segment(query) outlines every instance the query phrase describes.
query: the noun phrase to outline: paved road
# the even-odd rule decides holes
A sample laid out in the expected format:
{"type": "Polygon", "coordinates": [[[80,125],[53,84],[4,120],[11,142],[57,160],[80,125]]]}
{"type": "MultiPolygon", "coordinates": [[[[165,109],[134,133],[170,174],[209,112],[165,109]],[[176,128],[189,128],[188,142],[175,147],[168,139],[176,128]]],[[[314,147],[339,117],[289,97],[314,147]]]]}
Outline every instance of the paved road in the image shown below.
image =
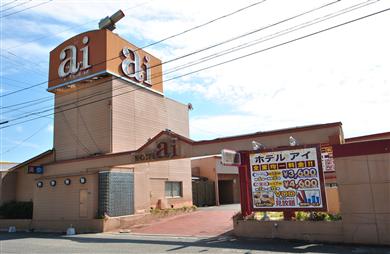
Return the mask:
{"type": "Polygon", "coordinates": [[[20,253],[39,254],[47,254],[94,253],[98,254],[105,253],[211,253],[232,253],[253,254],[278,253],[276,254],[289,253],[295,253],[348,254],[352,253],[361,254],[365,253],[386,254],[390,254],[390,248],[366,246],[336,245],[315,244],[295,241],[269,240],[242,240],[230,237],[205,238],[185,237],[138,236],[134,235],[116,233],[106,234],[90,234],[71,236],[64,236],[53,234],[23,233],[0,233],[0,254],[20,253]]]}
{"type": "Polygon", "coordinates": [[[229,233],[233,229],[232,218],[233,215],[240,210],[240,204],[235,204],[233,205],[228,205],[209,207],[198,208],[196,212],[181,215],[163,219],[141,227],[132,228],[130,233],[137,234],[160,235],[183,236],[189,236],[212,237],[229,233]]]}

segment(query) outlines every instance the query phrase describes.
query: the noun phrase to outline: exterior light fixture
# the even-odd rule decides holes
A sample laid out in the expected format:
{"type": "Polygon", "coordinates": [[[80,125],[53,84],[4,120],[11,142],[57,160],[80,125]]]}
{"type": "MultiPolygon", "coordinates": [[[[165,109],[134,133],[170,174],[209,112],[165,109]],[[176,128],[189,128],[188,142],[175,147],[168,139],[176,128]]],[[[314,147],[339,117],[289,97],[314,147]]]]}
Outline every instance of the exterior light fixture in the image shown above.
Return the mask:
{"type": "Polygon", "coordinates": [[[125,16],[125,15],[122,10],[119,10],[111,16],[109,18],[108,16],[100,20],[99,25],[99,29],[107,29],[111,31],[112,31],[116,28],[115,23],[116,23],[125,16]]]}
{"type": "Polygon", "coordinates": [[[50,186],[55,187],[56,185],[56,180],[51,180],[50,182],[50,186]]]}
{"type": "Polygon", "coordinates": [[[88,180],[84,177],[80,177],[80,182],[81,184],[85,184],[87,181],[88,180]]]}
{"type": "Polygon", "coordinates": [[[296,139],[292,136],[290,136],[289,139],[289,145],[291,146],[295,146],[299,145],[299,143],[297,139],[296,139]]]}
{"type": "Polygon", "coordinates": [[[70,185],[71,184],[71,180],[68,178],[64,180],[64,184],[66,185],[70,185]]]}
{"type": "Polygon", "coordinates": [[[264,145],[261,143],[256,141],[252,141],[252,146],[253,150],[258,150],[265,149],[265,145],[264,145]]]}
{"type": "Polygon", "coordinates": [[[42,181],[38,181],[36,184],[36,185],[38,188],[42,188],[43,186],[43,182],[42,181]]]}

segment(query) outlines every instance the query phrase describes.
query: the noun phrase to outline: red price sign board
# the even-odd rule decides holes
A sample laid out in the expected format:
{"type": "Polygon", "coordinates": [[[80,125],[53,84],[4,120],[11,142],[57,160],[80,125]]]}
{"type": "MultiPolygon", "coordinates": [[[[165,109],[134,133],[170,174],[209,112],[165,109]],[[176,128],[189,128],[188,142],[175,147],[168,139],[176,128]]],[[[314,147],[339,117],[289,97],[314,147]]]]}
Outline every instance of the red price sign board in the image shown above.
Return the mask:
{"type": "Polygon", "coordinates": [[[299,148],[267,151],[262,151],[258,153],[251,153],[249,157],[251,184],[252,209],[260,211],[283,211],[292,210],[297,211],[301,210],[308,211],[326,211],[326,204],[325,189],[321,158],[321,154],[319,146],[299,148]]]}

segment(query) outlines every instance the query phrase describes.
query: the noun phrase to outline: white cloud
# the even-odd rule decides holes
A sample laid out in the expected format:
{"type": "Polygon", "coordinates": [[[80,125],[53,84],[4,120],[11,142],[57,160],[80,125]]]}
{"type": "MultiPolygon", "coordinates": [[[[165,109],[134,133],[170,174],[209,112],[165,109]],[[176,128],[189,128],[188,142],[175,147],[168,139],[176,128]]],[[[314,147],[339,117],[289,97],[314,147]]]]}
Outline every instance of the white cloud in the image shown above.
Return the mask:
{"type": "Polygon", "coordinates": [[[54,129],[54,128],[53,124],[48,124],[47,128],[46,129],[47,132],[53,133],[54,129]]]}
{"type": "Polygon", "coordinates": [[[19,133],[23,132],[23,127],[19,125],[15,127],[16,131],[19,133]]]}
{"type": "MultiPolygon", "coordinates": [[[[390,97],[388,71],[390,67],[389,58],[390,34],[385,32],[390,21],[389,15],[381,14],[374,17],[242,59],[172,81],[164,84],[166,91],[177,94],[189,93],[203,97],[205,103],[217,103],[225,105],[228,111],[216,116],[210,116],[207,111],[191,119],[191,132],[193,137],[200,138],[220,135],[233,135],[241,133],[336,121],[343,121],[346,136],[385,131],[390,130],[390,120],[386,116],[386,109],[390,108],[390,97]],[[206,131],[196,131],[198,126],[206,131]]],[[[161,39],[253,3],[253,1],[182,1],[176,0],[162,1],[156,0],[132,10],[126,10],[143,2],[139,1],[130,4],[126,1],[94,2],[65,1],[46,5],[31,10],[33,14],[59,21],[58,24],[44,24],[49,34],[56,30],[62,30],[64,23],[74,26],[96,19],[96,28],[99,19],[111,14],[120,8],[125,10],[126,17],[118,23],[118,29],[114,31],[129,40],[140,40],[146,42],[142,46],[161,39]]],[[[163,62],[267,25],[329,2],[327,1],[276,1],[269,1],[227,18],[145,49],[149,52],[161,58],[163,62]]],[[[166,75],[165,80],[266,48],[329,26],[379,10],[386,5],[382,1],[357,11],[294,33],[272,40],[166,75]]],[[[261,38],[300,23],[355,4],[356,1],[346,0],[297,20],[254,34],[195,55],[178,60],[163,66],[165,71],[223,50],[261,38]]],[[[47,57],[50,49],[41,42],[26,44],[22,51],[26,57],[47,57]]],[[[38,32],[39,20],[24,21],[32,24],[31,32],[38,32]]],[[[22,39],[15,41],[3,40],[3,45],[11,46],[22,43],[22,39]]]]}

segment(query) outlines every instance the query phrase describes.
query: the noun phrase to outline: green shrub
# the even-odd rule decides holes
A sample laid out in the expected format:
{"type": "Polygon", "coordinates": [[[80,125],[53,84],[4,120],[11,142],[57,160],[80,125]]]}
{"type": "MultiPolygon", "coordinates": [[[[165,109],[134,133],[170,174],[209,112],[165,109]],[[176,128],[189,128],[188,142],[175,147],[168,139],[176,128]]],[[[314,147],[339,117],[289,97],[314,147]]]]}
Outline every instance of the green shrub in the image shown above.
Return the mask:
{"type": "Polygon", "coordinates": [[[309,216],[309,213],[300,211],[296,213],[296,220],[303,221],[304,221],[308,220],[309,216]]]}
{"type": "Polygon", "coordinates": [[[328,214],[329,220],[332,221],[337,221],[342,219],[341,215],[339,214],[328,214]]]}
{"type": "Polygon", "coordinates": [[[320,212],[311,212],[309,215],[308,220],[311,221],[325,221],[328,215],[326,214],[328,213],[320,212]]]}
{"type": "Polygon", "coordinates": [[[337,221],[342,219],[340,214],[332,214],[324,212],[303,212],[301,211],[296,213],[296,220],[303,221],[337,221]]]}
{"type": "Polygon", "coordinates": [[[5,219],[32,219],[33,211],[33,202],[21,202],[11,201],[0,206],[0,216],[5,219]]]}
{"type": "Polygon", "coordinates": [[[172,208],[160,209],[151,207],[150,209],[150,213],[155,215],[158,214],[167,215],[176,213],[181,212],[189,212],[196,211],[197,207],[195,206],[182,206],[184,207],[176,208],[172,208]]]}

